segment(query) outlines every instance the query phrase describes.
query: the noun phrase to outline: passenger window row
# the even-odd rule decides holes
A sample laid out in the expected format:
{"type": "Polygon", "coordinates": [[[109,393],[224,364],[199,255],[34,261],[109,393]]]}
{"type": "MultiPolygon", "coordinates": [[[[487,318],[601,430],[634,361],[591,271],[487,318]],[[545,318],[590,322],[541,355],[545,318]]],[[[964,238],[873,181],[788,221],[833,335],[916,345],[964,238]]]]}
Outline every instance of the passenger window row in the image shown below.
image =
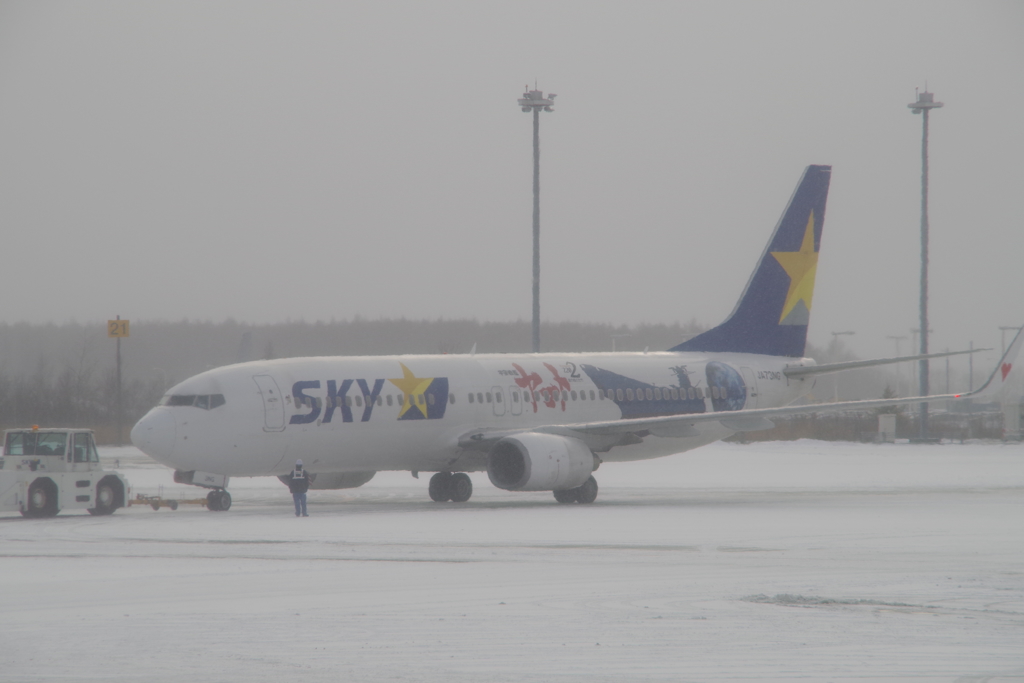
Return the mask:
{"type": "MultiPolygon", "coordinates": [[[[346,395],[343,400],[343,404],[347,407],[363,407],[372,403],[378,406],[392,406],[403,407],[407,399],[413,405],[423,406],[427,405],[432,406],[437,405],[438,399],[434,394],[416,394],[378,395],[375,400],[369,395],[357,395],[352,396],[346,395]]],[[[324,404],[324,398],[306,396],[300,404],[308,406],[315,405],[322,408],[324,404]]],[[[455,395],[449,394],[449,403],[455,404],[455,395]]]]}
{"type": "Polygon", "coordinates": [[[468,402],[471,403],[477,402],[478,403],[493,403],[503,403],[503,396],[501,392],[496,392],[493,394],[490,392],[480,392],[474,393],[470,392],[468,395],[468,402]]]}
{"type": "MultiPolygon", "coordinates": [[[[712,386],[707,392],[701,387],[677,388],[649,388],[637,389],[576,390],[509,391],[513,403],[525,402],[576,401],[614,400],[619,401],[702,400],[707,397],[718,399],[727,398],[726,389],[712,386]]],[[[434,394],[398,395],[377,395],[375,402],[377,406],[385,405],[402,407],[407,399],[415,405],[435,405],[436,399],[434,394]]],[[[503,403],[502,392],[467,392],[467,403],[503,403]]],[[[369,395],[345,396],[344,402],[347,407],[363,407],[364,403],[369,404],[372,399],[369,395]]],[[[451,405],[456,403],[455,394],[451,393],[448,398],[451,405]]],[[[316,401],[321,407],[324,399],[310,399],[316,401]]]]}
{"type": "MultiPolygon", "coordinates": [[[[672,388],[618,389],[596,390],[544,390],[540,391],[518,390],[510,390],[510,398],[513,403],[525,402],[576,401],[615,400],[619,401],[686,400],[702,400],[706,397],[703,389],[691,387],[686,389],[672,388]]],[[[434,394],[398,395],[377,395],[375,402],[377,406],[385,405],[402,407],[407,399],[416,406],[435,405],[436,399],[434,394]]],[[[467,403],[503,403],[502,392],[467,392],[467,403]]],[[[372,401],[370,395],[344,396],[344,404],[348,407],[362,407],[372,401]]],[[[726,398],[726,391],[713,386],[708,394],[714,398],[726,398]]],[[[323,398],[307,397],[303,404],[323,406],[323,398]]],[[[451,405],[456,403],[455,394],[451,393],[448,398],[451,405]]]]}
{"type": "MultiPolygon", "coordinates": [[[[590,400],[603,400],[607,399],[619,401],[703,400],[706,395],[715,399],[727,397],[726,391],[712,386],[708,392],[699,387],[679,388],[666,388],[620,389],[592,390],[544,390],[538,391],[520,390],[510,390],[512,403],[524,402],[581,401],[590,400]]],[[[501,403],[502,393],[478,392],[469,392],[467,398],[469,403],[501,403]]]]}
{"type": "MultiPolygon", "coordinates": [[[[618,401],[703,400],[706,395],[714,399],[726,399],[727,395],[726,389],[713,386],[706,392],[701,388],[651,388],[637,389],[575,390],[509,391],[513,403],[525,402],[576,401],[591,401],[608,399],[618,401]]],[[[165,395],[158,404],[175,407],[188,406],[211,410],[225,404],[224,394],[207,395],[165,395]]],[[[437,400],[434,394],[386,395],[377,395],[374,401],[377,406],[384,405],[402,407],[407,400],[417,406],[435,405],[437,400]]],[[[468,403],[502,403],[504,395],[500,392],[468,392],[467,397],[468,403]]],[[[344,404],[348,407],[361,407],[371,402],[371,395],[344,396],[344,404]]],[[[323,398],[307,397],[303,404],[323,406],[323,398]]],[[[455,393],[450,393],[448,399],[450,404],[456,404],[455,393]]]]}
{"type": "MultiPolygon", "coordinates": [[[[698,387],[678,388],[674,387],[666,388],[648,388],[639,389],[635,390],[631,388],[611,390],[607,390],[608,397],[619,401],[686,400],[702,400],[708,395],[703,388],[698,387]]],[[[723,389],[720,393],[717,387],[711,387],[710,396],[714,398],[725,398],[725,393],[723,389]]]]}

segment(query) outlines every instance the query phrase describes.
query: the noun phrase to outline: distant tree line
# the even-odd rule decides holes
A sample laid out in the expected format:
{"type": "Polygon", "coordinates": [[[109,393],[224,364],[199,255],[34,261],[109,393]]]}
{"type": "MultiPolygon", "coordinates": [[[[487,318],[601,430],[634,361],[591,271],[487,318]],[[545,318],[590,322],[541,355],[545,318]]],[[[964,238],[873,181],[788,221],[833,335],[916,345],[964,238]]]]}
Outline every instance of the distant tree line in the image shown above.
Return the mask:
{"type": "MultiPolygon", "coordinates": [[[[294,322],[260,325],[227,321],[218,323],[197,321],[163,322],[131,321],[131,336],[121,342],[125,433],[172,385],[207,369],[250,360],[301,356],[469,353],[475,344],[478,353],[522,352],[530,349],[531,327],[529,321],[483,322],[472,320],[445,320],[367,319],[358,317],[350,321],[294,322]]],[[[116,418],[115,343],[107,335],[104,321],[93,324],[0,324],[0,428],[32,425],[93,427],[102,443],[113,441],[116,418]]],[[[541,326],[544,351],[611,351],[614,344],[618,350],[664,350],[704,330],[698,324],[615,326],[604,323],[548,323],[541,326]]]]}
{"type": "MultiPolygon", "coordinates": [[[[304,356],[468,353],[475,346],[478,353],[511,353],[528,351],[531,343],[530,321],[484,322],[473,320],[447,320],[367,319],[358,317],[353,320],[309,323],[300,321],[260,325],[228,321],[218,323],[198,321],[161,322],[131,321],[131,337],[122,341],[124,422],[126,431],[173,385],[204,370],[234,363],[261,359],[304,356]]],[[[0,324],[0,427],[37,425],[93,427],[103,443],[114,439],[116,392],[114,340],[107,338],[104,321],[93,324],[0,324]]],[[[542,351],[585,352],[665,350],[705,330],[695,322],[628,326],[597,323],[562,322],[541,325],[542,351]]],[[[875,368],[818,378],[809,402],[881,397],[887,386],[895,386],[890,370],[875,368]]],[[[775,437],[792,438],[825,432],[850,437],[852,427],[821,428],[823,420],[805,423],[796,420],[774,431],[775,437]]],[[[808,344],[806,354],[823,364],[855,358],[839,341],[820,349],[808,344]]],[[[853,431],[863,431],[867,422],[853,431]]]]}
{"type": "MultiPolygon", "coordinates": [[[[57,371],[49,372],[46,363],[40,363],[31,374],[15,375],[0,371],[0,427],[6,428],[38,425],[48,427],[87,427],[95,429],[100,442],[107,443],[115,440],[117,394],[116,373],[111,369],[99,373],[89,368],[63,367],[57,371]]],[[[124,439],[134,422],[159,400],[165,389],[161,383],[152,379],[145,381],[137,378],[123,381],[122,394],[124,439]]]]}

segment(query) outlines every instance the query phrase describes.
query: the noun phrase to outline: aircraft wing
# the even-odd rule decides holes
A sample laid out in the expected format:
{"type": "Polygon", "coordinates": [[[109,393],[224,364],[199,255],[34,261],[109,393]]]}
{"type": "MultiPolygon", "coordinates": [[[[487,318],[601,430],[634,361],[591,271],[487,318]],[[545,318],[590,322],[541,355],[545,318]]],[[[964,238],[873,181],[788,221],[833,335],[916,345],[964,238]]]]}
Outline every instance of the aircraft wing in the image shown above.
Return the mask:
{"type": "Polygon", "coordinates": [[[960,351],[876,359],[851,361],[821,365],[801,366],[792,366],[784,369],[783,374],[789,378],[797,378],[812,375],[827,374],[865,367],[872,367],[909,361],[913,361],[989,351],[989,347],[960,351]]]}
{"type": "Polygon", "coordinates": [[[723,411],[652,417],[539,426],[529,430],[517,429],[483,429],[470,431],[459,439],[459,447],[475,450],[488,450],[502,438],[527,431],[553,434],[580,439],[594,450],[600,452],[616,446],[638,443],[644,436],[684,437],[697,435],[696,424],[718,422],[732,431],[758,431],[775,427],[770,418],[799,414],[867,409],[896,405],[903,405],[966,398],[971,395],[947,394],[922,397],[865,400],[734,411],[723,411]]]}
{"type": "MultiPolygon", "coordinates": [[[[696,434],[695,426],[702,423],[717,422],[734,431],[756,431],[773,427],[770,418],[799,414],[870,409],[881,407],[973,398],[986,398],[998,394],[1010,378],[1016,357],[1024,341],[1024,327],[1017,334],[988,380],[977,391],[961,394],[948,394],[900,398],[876,399],[733,411],[724,411],[543,426],[536,427],[529,431],[556,434],[582,440],[595,451],[605,451],[615,446],[639,442],[644,436],[684,437],[696,434]]],[[[487,450],[502,438],[525,431],[482,429],[468,432],[459,439],[459,446],[475,450],[487,450]]]]}

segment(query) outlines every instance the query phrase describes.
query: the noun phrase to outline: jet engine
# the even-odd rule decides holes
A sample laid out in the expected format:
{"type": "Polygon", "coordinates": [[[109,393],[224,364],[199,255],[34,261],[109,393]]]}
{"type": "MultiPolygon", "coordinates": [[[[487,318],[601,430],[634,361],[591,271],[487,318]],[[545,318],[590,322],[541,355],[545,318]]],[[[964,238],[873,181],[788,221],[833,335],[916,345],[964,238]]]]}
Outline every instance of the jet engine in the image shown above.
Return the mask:
{"type": "Polygon", "coordinates": [[[488,475],[492,483],[498,488],[515,491],[547,491],[571,489],[581,486],[596,468],[596,458],[588,446],[578,439],[548,434],[534,433],[525,433],[504,438],[497,442],[490,452],[488,460],[488,475]]]}
{"type": "MultiPolygon", "coordinates": [[[[310,473],[311,480],[309,489],[318,490],[328,490],[354,488],[361,486],[371,480],[376,475],[375,471],[363,472],[325,473],[310,473]]],[[[281,475],[277,478],[287,485],[291,475],[281,475]]]]}

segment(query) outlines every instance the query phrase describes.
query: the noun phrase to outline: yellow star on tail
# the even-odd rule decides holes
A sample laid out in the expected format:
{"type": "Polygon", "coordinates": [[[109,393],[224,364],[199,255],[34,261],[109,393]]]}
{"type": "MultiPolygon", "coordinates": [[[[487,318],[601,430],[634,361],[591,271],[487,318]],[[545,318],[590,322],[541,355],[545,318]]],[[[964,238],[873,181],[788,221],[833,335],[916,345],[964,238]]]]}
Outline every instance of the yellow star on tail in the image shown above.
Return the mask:
{"type": "Polygon", "coordinates": [[[779,262],[791,279],[788,291],[779,322],[783,322],[801,300],[805,303],[807,310],[811,309],[818,254],[814,249],[814,214],[811,210],[801,245],[798,251],[792,252],[771,252],[772,256],[779,262]]]}
{"type": "Polygon", "coordinates": [[[400,363],[403,373],[403,378],[388,379],[393,384],[404,394],[404,402],[398,416],[400,418],[404,416],[412,407],[417,410],[426,418],[426,405],[420,405],[414,400],[414,396],[421,395],[427,389],[434,378],[417,378],[404,364],[400,363]]]}

